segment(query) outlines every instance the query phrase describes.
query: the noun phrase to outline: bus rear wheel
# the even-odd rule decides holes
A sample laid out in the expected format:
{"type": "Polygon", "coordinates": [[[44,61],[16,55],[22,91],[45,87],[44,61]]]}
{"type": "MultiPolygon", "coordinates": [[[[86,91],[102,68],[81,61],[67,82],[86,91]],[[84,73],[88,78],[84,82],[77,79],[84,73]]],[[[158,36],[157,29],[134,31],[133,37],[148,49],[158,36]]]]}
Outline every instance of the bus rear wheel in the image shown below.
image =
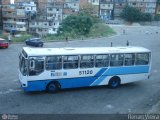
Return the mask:
{"type": "Polygon", "coordinates": [[[52,82],[48,83],[47,88],[46,86],[46,91],[49,93],[55,93],[59,91],[60,89],[60,84],[59,83],[55,81],[56,82],[52,82]]]}
{"type": "Polygon", "coordinates": [[[120,78],[117,76],[112,77],[109,81],[109,87],[114,89],[115,88],[119,87],[120,85],[120,78]]]}

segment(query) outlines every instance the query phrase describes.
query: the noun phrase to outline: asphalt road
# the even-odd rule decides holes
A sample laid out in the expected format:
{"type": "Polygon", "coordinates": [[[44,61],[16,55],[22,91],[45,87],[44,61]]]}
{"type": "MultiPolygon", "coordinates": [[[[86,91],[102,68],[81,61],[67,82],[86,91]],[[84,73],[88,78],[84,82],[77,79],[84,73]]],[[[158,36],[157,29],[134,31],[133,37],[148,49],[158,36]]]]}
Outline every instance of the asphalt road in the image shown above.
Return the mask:
{"type": "MultiPolygon", "coordinates": [[[[60,42],[49,43],[45,43],[44,47],[77,47],[100,46],[110,46],[111,42],[113,43],[113,46],[125,46],[128,39],[130,45],[137,46],[142,46],[152,50],[152,75],[150,79],[129,84],[123,85],[117,89],[110,89],[106,87],[83,88],[79,89],[72,89],[61,91],[55,94],[49,94],[44,92],[32,93],[27,93],[23,92],[18,81],[18,55],[22,48],[26,44],[13,44],[7,49],[0,49],[0,114],[8,113],[15,114],[24,113],[29,114],[38,113],[45,114],[62,113],[66,114],[71,113],[87,113],[96,114],[100,113],[104,114],[113,113],[148,113],[151,108],[160,100],[160,64],[160,28],[156,27],[125,26],[111,26],[119,33],[115,36],[106,38],[101,38],[88,40],[84,40],[70,41],[68,43],[60,42]],[[121,32],[125,29],[125,35],[121,32]],[[158,31],[159,33],[155,33],[158,31]]],[[[156,113],[160,113],[160,111],[155,111],[156,113]]]]}

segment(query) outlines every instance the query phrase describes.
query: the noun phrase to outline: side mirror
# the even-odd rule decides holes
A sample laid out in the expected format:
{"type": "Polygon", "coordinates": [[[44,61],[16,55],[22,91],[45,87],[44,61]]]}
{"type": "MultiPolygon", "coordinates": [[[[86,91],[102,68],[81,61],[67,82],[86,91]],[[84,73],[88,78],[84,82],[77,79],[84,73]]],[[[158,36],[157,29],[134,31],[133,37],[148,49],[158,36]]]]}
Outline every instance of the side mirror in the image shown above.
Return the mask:
{"type": "Polygon", "coordinates": [[[34,59],[31,59],[30,62],[30,69],[35,69],[35,63],[34,59]]]}

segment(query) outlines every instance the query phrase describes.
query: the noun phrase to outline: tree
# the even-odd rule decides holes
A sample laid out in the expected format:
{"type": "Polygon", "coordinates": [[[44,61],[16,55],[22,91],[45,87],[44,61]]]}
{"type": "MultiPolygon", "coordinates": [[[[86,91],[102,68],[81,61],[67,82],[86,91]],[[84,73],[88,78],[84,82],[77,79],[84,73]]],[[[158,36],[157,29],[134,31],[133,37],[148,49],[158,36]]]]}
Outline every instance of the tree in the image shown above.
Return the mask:
{"type": "Polygon", "coordinates": [[[94,23],[99,23],[100,21],[100,20],[98,16],[98,7],[93,6],[95,5],[89,4],[84,5],[80,10],[80,13],[82,13],[86,15],[91,17],[94,23]]]}
{"type": "Polygon", "coordinates": [[[88,16],[84,14],[79,14],[81,15],[73,15],[69,16],[65,19],[63,20],[62,25],[59,29],[58,32],[59,34],[63,34],[74,33],[78,35],[85,35],[89,33],[90,31],[91,26],[92,28],[93,23],[91,17],[88,16]]]}
{"type": "Polygon", "coordinates": [[[122,10],[122,14],[121,12],[120,16],[127,21],[132,22],[136,22],[140,20],[141,18],[141,12],[137,9],[133,7],[127,6],[122,10]]]}
{"type": "Polygon", "coordinates": [[[120,15],[122,18],[129,22],[133,22],[144,21],[151,21],[152,19],[152,18],[151,14],[147,13],[143,13],[139,10],[133,7],[127,6],[122,10],[122,11],[120,15]]]}
{"type": "Polygon", "coordinates": [[[142,13],[141,17],[141,21],[151,21],[152,19],[152,18],[151,14],[147,13],[142,13]]]}

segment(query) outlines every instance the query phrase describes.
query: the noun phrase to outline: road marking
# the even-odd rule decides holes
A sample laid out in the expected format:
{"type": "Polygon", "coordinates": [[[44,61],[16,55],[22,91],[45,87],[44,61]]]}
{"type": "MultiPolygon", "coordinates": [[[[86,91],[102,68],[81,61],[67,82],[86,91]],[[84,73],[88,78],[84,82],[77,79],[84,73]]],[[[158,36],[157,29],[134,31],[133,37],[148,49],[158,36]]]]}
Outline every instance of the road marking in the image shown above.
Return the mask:
{"type": "Polygon", "coordinates": [[[3,95],[15,92],[19,92],[23,90],[20,89],[10,89],[6,91],[0,91],[0,95],[3,95]]]}
{"type": "Polygon", "coordinates": [[[157,73],[159,71],[157,70],[153,70],[154,73],[157,73]]]}
{"type": "Polygon", "coordinates": [[[115,107],[109,104],[105,106],[105,108],[112,109],[115,107]]]}

